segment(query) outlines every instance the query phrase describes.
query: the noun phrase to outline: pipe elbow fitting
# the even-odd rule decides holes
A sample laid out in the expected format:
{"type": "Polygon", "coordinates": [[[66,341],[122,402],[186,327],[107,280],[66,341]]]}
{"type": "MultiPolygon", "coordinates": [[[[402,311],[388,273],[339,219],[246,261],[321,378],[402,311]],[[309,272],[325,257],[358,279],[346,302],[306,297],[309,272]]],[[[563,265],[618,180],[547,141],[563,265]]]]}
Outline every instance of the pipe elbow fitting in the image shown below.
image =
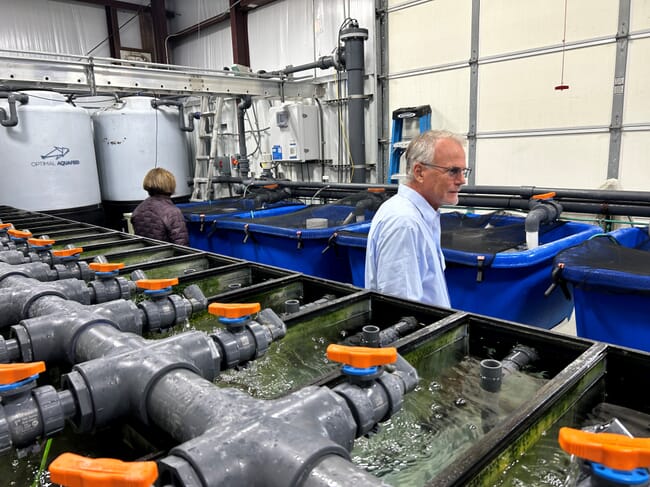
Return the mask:
{"type": "Polygon", "coordinates": [[[525,232],[538,232],[540,224],[554,222],[560,215],[563,208],[559,203],[552,200],[536,200],[536,202],[531,204],[531,209],[525,219],[525,232]]]}
{"type": "Polygon", "coordinates": [[[243,95],[240,102],[237,106],[238,110],[242,112],[251,107],[252,103],[252,97],[249,95],[243,95]]]}

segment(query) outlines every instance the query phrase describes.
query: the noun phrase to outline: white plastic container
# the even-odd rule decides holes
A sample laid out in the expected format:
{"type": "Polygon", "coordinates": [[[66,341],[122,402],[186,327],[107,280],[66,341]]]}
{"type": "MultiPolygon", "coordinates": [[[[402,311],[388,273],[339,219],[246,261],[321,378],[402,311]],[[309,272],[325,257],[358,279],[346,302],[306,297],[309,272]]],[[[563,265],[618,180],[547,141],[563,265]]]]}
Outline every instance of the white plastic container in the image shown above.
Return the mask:
{"type": "Polygon", "coordinates": [[[319,159],[318,110],[317,106],[298,103],[292,103],[277,107],[271,107],[270,112],[270,144],[272,148],[272,158],[276,161],[303,161],[319,159]]]}
{"type": "MultiPolygon", "coordinates": [[[[12,127],[0,126],[0,147],[2,151],[2,174],[0,178],[0,199],[3,204],[32,211],[66,210],[100,205],[101,201],[90,116],[84,109],[70,105],[62,94],[49,91],[23,91],[29,98],[26,104],[16,103],[18,123],[12,127]]],[[[0,106],[9,114],[9,100],[0,98],[0,106]]]]}
{"type": "Polygon", "coordinates": [[[138,202],[149,196],[142,188],[142,182],[146,173],[154,167],[161,167],[170,171],[176,177],[176,190],[174,197],[188,196],[192,192],[187,182],[190,175],[187,146],[185,134],[179,127],[179,112],[177,108],[164,106],[154,109],[151,105],[152,97],[134,96],[124,98],[108,107],[94,113],[92,117],[95,134],[95,146],[99,168],[102,199],[106,202],[138,202]]]}

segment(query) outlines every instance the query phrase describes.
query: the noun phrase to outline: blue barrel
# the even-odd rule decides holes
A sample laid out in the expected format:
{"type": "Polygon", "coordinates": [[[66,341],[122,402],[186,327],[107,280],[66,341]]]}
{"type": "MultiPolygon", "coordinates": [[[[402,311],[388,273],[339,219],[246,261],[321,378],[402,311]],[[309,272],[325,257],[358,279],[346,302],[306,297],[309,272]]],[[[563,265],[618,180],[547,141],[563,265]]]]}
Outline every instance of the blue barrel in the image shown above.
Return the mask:
{"type": "MultiPolygon", "coordinates": [[[[558,292],[545,297],[544,292],[551,283],[551,270],[553,257],[560,251],[577,244],[601,231],[599,227],[582,223],[568,222],[550,225],[544,225],[540,228],[539,247],[528,251],[525,246],[524,218],[499,214],[480,215],[452,212],[441,214],[441,241],[446,263],[445,274],[453,308],[546,328],[551,328],[570,316],[573,309],[573,303],[558,292]]],[[[369,225],[358,225],[339,232],[336,241],[338,246],[344,248],[349,258],[352,282],[358,286],[364,286],[365,261],[365,250],[369,225]]]]}
{"type": "Polygon", "coordinates": [[[365,262],[368,232],[370,228],[371,222],[358,223],[360,224],[351,225],[344,230],[337,232],[335,242],[336,244],[347,256],[348,263],[350,267],[351,277],[351,282],[356,286],[361,287],[365,287],[365,262]]]}
{"type": "Polygon", "coordinates": [[[321,205],[312,205],[294,212],[288,213],[283,208],[267,210],[269,212],[254,218],[240,217],[215,220],[213,233],[211,237],[213,248],[229,248],[231,253],[226,254],[234,257],[284,268],[314,276],[344,282],[351,282],[351,274],[346,254],[335,244],[335,233],[359,221],[370,221],[379,205],[370,205],[360,204],[359,197],[352,200],[344,199],[331,204],[321,205]],[[274,211],[284,211],[282,215],[273,214],[274,211]]]}
{"type": "Polygon", "coordinates": [[[215,247],[211,237],[214,231],[214,221],[226,217],[240,216],[254,218],[269,209],[280,208],[285,208],[287,212],[304,208],[306,205],[288,201],[282,201],[259,206],[254,199],[238,198],[224,198],[205,202],[200,202],[177,204],[183,214],[189,234],[189,245],[194,248],[229,255],[227,249],[215,247]]]}
{"type": "Polygon", "coordinates": [[[574,298],[576,326],[578,336],[611,343],[650,352],[650,239],[648,226],[644,228],[624,228],[605,235],[595,237],[558,255],[555,260],[555,265],[562,264],[561,278],[568,282],[574,298]]]}
{"type": "Polygon", "coordinates": [[[445,273],[448,285],[452,307],[458,309],[549,329],[570,317],[573,310],[573,302],[558,292],[545,296],[545,292],[551,283],[551,271],[554,257],[562,250],[580,243],[602,230],[597,226],[573,222],[565,222],[540,226],[539,246],[528,250],[525,245],[524,218],[504,215],[494,215],[481,230],[468,228],[477,238],[463,239],[458,219],[475,218],[484,220],[485,216],[450,213],[442,216],[442,242],[446,265],[445,273]],[[508,240],[516,246],[500,251],[500,242],[508,240]]]}

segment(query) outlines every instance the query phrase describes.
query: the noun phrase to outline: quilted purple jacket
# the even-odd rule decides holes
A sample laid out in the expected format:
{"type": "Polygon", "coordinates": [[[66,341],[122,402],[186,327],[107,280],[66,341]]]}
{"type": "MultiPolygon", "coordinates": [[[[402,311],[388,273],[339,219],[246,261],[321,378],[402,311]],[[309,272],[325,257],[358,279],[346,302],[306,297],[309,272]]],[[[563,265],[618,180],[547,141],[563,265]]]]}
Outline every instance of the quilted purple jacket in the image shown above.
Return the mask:
{"type": "Polygon", "coordinates": [[[181,211],[177,208],[169,197],[161,195],[155,195],[147,198],[133,211],[131,220],[136,234],[142,236],[186,246],[189,244],[189,240],[187,228],[181,211]]]}

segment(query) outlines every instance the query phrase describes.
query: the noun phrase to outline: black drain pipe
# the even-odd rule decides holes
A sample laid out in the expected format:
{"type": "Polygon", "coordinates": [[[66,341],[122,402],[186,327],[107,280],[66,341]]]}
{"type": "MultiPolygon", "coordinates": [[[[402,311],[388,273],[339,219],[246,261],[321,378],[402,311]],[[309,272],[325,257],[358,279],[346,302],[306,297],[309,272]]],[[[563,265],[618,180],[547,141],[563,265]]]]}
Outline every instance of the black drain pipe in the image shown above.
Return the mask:
{"type": "Polygon", "coordinates": [[[238,172],[242,178],[247,178],[249,171],[249,160],[247,156],[247,149],[245,135],[245,119],[244,119],[246,110],[251,107],[252,100],[250,95],[243,95],[237,106],[238,139],[239,145],[238,172]]]}
{"type": "Polygon", "coordinates": [[[359,27],[357,20],[351,20],[348,27],[340,31],[340,38],[344,43],[344,49],[343,58],[348,77],[348,130],[351,156],[352,172],[352,183],[362,183],[366,181],[365,146],[364,85],[364,42],[368,37],[368,30],[359,27]]]}

